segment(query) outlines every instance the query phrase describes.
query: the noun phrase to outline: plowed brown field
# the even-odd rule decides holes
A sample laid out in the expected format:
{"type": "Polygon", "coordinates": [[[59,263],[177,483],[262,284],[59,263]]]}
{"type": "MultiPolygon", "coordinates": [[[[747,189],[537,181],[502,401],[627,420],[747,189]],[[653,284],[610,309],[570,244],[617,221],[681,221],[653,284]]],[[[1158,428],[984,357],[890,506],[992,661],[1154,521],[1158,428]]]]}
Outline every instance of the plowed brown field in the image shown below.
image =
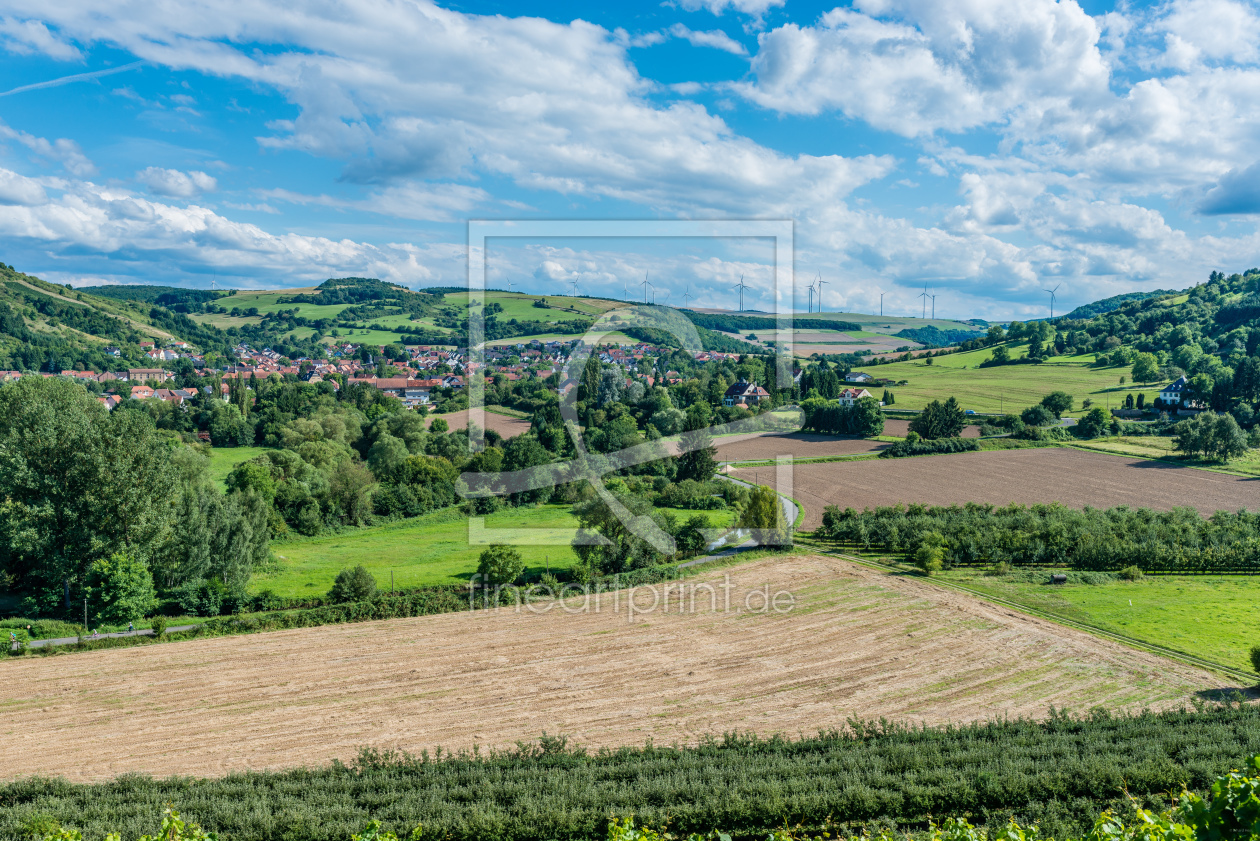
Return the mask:
{"type": "MultiPolygon", "coordinates": [[[[1260,480],[1233,476],[1161,462],[1101,454],[1066,448],[1044,448],[905,458],[794,465],[791,495],[805,506],[804,530],[818,528],[825,505],[859,509],[903,503],[944,505],[974,502],[998,504],[1059,502],[1072,507],[1111,507],[1121,505],[1167,510],[1178,506],[1192,507],[1207,515],[1219,510],[1260,510],[1260,480]]],[[[773,471],[732,470],[731,475],[747,480],[773,481],[773,471]]]]}
{"type": "MultiPolygon", "coordinates": [[[[546,731],[592,747],[697,741],[705,735],[733,731],[798,735],[842,725],[849,715],[931,723],[1045,714],[1049,706],[1132,708],[1177,705],[1221,683],[1206,673],[914,580],[891,576],[832,557],[804,556],[759,561],[728,570],[731,612],[713,611],[703,593],[694,612],[655,612],[627,620],[625,594],[603,594],[599,612],[517,612],[507,609],[203,640],[2,663],[0,776],[55,775],[87,781],[129,772],[208,775],[351,759],[362,746],[407,749],[508,746],[546,731]],[[748,592],[793,593],[795,608],[782,614],[764,612],[748,592]]],[[[637,603],[646,608],[651,598],[641,589],[637,603]]]]}
{"type": "Polygon", "coordinates": [[[714,439],[718,461],[746,461],[775,458],[782,455],[789,455],[798,458],[875,453],[891,445],[885,443],[866,439],[803,433],[765,434],[747,438],[714,439]]]}
{"type": "MultiPolygon", "coordinates": [[[[485,428],[493,430],[505,438],[513,437],[528,431],[530,427],[530,421],[526,419],[520,419],[486,411],[485,416],[485,428]]],[[[470,413],[468,409],[456,412],[429,416],[426,420],[426,427],[436,418],[441,418],[447,421],[450,432],[467,427],[470,413]]]]}

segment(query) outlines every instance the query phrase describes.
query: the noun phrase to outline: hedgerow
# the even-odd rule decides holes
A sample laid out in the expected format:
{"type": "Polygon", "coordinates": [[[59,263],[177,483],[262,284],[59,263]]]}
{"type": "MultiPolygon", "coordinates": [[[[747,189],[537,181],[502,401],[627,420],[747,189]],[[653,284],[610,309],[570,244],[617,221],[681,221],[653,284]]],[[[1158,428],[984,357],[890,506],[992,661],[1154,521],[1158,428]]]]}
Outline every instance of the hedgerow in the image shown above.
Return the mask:
{"type": "Polygon", "coordinates": [[[78,829],[90,841],[116,830],[128,839],[155,830],[155,816],[168,806],[225,841],[344,841],[372,820],[401,837],[421,825],[423,838],[535,841],[603,838],[610,818],[633,815],[641,824],[684,834],[720,828],[734,839],[764,839],[771,830],[795,826],[800,832],[921,831],[950,816],[998,830],[1013,818],[1025,826],[1036,823],[1046,837],[1082,837],[1102,810],[1127,808],[1126,792],[1145,808],[1161,808],[1183,787],[1202,794],[1222,769],[1238,767],[1260,751],[1260,711],[1239,703],[1195,710],[1075,717],[1053,711],[1047,721],[1013,720],[936,728],[852,721],[842,729],[799,740],[730,735],[691,747],[649,747],[587,752],[550,737],[504,752],[406,755],[364,751],[353,764],[275,772],[245,772],[218,779],[126,777],[82,786],[62,780],[22,779],[0,786],[0,839],[20,839],[34,818],[78,829]]]}
{"type": "Polygon", "coordinates": [[[816,536],[859,547],[907,554],[915,552],[927,533],[943,537],[946,566],[1006,563],[1014,565],[1050,565],[1084,570],[1113,571],[1138,563],[1144,572],[1171,573],[1260,573],[1260,514],[1246,511],[1219,512],[1206,519],[1193,509],[1179,508],[1164,512],[1124,507],[1076,510],[1057,504],[995,506],[970,502],[964,506],[899,505],[859,511],[828,506],[816,536]]]}
{"type": "Polygon", "coordinates": [[[976,451],[980,449],[980,442],[975,439],[966,439],[958,437],[948,437],[950,438],[909,440],[900,441],[880,452],[879,458],[897,458],[924,455],[954,453],[976,451]]]}

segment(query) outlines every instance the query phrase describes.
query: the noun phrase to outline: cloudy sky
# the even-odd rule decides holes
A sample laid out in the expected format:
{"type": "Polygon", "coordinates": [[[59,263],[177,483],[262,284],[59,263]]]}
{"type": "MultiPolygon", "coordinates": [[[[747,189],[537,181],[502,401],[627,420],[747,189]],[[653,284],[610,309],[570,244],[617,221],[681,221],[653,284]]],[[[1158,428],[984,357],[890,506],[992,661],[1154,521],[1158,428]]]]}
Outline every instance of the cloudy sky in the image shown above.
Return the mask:
{"type": "MultiPolygon", "coordinates": [[[[1179,287],[1260,263],[1260,7],[1235,0],[1184,0],[1155,4],[1026,0],[856,0],[850,5],[774,0],[702,0],[609,4],[525,0],[434,5],[420,0],[322,0],[271,4],[254,0],[0,0],[0,260],[60,283],[143,282],[252,288],[305,285],[336,275],[376,276],[415,287],[465,283],[465,222],[471,218],[790,218],[795,220],[797,283],[823,276],[826,309],[866,311],[917,312],[924,285],[937,296],[938,316],[1002,318],[1044,315],[1051,287],[1063,309],[1125,290],[1179,287]]],[[[586,293],[616,295],[651,274],[659,302],[731,305],[730,284],[745,276],[751,306],[771,307],[768,248],[755,242],[650,243],[601,241],[510,242],[488,256],[492,285],[555,293],[577,279],[586,293]]]]}

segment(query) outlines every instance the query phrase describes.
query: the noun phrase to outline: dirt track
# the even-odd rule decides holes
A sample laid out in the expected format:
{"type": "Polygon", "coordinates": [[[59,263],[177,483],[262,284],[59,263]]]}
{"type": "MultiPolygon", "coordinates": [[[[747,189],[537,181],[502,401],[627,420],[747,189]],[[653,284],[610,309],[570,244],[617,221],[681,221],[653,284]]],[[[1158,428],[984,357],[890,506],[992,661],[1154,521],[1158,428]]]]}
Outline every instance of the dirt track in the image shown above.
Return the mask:
{"type": "Polygon", "coordinates": [[[41,773],[88,781],[127,772],[210,775],[349,759],[363,746],[404,748],[505,746],[549,732],[591,747],[686,742],[732,730],[797,735],[842,725],[849,715],[934,723],[1045,713],[1049,706],[1130,708],[1179,704],[1198,691],[1221,687],[1213,676],[907,578],[893,577],[834,558],[814,556],[759,561],[729,570],[733,613],[711,612],[704,594],[691,614],[656,612],[627,621],[624,595],[604,595],[599,613],[469,613],[232,637],[1,663],[4,718],[0,744],[5,779],[41,773]],[[745,610],[747,592],[763,587],[794,593],[796,608],[780,615],[745,610]]]}
{"type": "MultiPolygon", "coordinates": [[[[1208,516],[1218,510],[1260,510],[1260,480],[1236,477],[1162,462],[1108,455],[1066,448],[1045,448],[906,458],[794,465],[791,495],[805,506],[804,530],[818,527],[827,504],[858,509],[902,503],[950,504],[972,502],[999,504],[1060,502],[1072,507],[1112,507],[1120,505],[1167,510],[1178,506],[1193,507],[1208,516]]],[[[750,481],[753,475],[750,470],[734,470],[731,475],[750,481]]],[[[773,474],[762,471],[758,476],[763,483],[773,481],[773,474]]]]}

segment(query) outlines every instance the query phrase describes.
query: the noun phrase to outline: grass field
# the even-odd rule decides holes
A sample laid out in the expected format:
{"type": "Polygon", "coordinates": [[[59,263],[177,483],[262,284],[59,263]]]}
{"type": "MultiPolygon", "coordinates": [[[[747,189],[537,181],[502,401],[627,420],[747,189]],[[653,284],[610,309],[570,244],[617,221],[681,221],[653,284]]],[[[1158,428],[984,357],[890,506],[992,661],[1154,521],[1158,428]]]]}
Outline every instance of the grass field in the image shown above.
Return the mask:
{"type": "MultiPolygon", "coordinates": [[[[1056,389],[1066,391],[1076,399],[1075,414],[1079,415],[1081,402],[1087,398],[1103,408],[1121,406],[1127,393],[1145,393],[1149,404],[1159,393],[1156,387],[1139,388],[1129,383],[1130,367],[1091,368],[1095,354],[1055,357],[1039,365],[1011,365],[980,368],[980,363],[992,357],[991,348],[934,357],[932,366],[921,360],[869,366],[869,373],[878,378],[909,382],[906,386],[894,388],[897,409],[919,410],[932,400],[955,396],[963,408],[986,413],[1008,412],[1017,413],[1056,389]],[[1126,386],[1118,384],[1121,376],[1126,377],[1126,386]]],[[[1026,346],[1011,347],[1012,358],[1018,358],[1026,353],[1026,346]]]]}
{"type": "MultiPolygon", "coordinates": [[[[272,543],[273,552],[281,559],[282,567],[278,572],[253,576],[250,588],[256,592],[269,589],[283,596],[317,595],[327,591],[340,570],[361,564],[371,571],[381,586],[388,587],[392,570],[396,586],[407,587],[465,582],[475,574],[482,545],[469,545],[469,521],[456,510],[450,509],[417,518],[370,528],[352,530],[338,534],[272,543]]],[[[568,506],[548,505],[537,508],[507,509],[485,517],[486,529],[576,529],[577,523],[568,506]]],[[[578,559],[568,543],[560,545],[518,546],[531,574],[570,568],[578,559]]],[[[681,521],[699,512],[708,516],[711,526],[722,529],[732,521],[730,511],[695,512],[661,508],[672,513],[681,521]]]]}
{"type": "Polygon", "coordinates": [[[208,470],[211,477],[220,484],[224,483],[231,470],[237,465],[269,451],[269,448],[257,447],[236,447],[234,448],[210,448],[208,455],[209,461],[208,470]]]}
{"type": "Polygon", "coordinates": [[[943,578],[1017,603],[1072,620],[1087,622],[1115,632],[1202,656],[1236,668],[1251,669],[1248,652],[1253,645],[1260,644],[1260,621],[1254,608],[1260,600],[1260,576],[1148,576],[1136,582],[1117,581],[1101,584],[1048,585],[1050,570],[1036,572],[1036,581],[1023,580],[1021,575],[990,577],[975,569],[946,571],[943,578]]]}

